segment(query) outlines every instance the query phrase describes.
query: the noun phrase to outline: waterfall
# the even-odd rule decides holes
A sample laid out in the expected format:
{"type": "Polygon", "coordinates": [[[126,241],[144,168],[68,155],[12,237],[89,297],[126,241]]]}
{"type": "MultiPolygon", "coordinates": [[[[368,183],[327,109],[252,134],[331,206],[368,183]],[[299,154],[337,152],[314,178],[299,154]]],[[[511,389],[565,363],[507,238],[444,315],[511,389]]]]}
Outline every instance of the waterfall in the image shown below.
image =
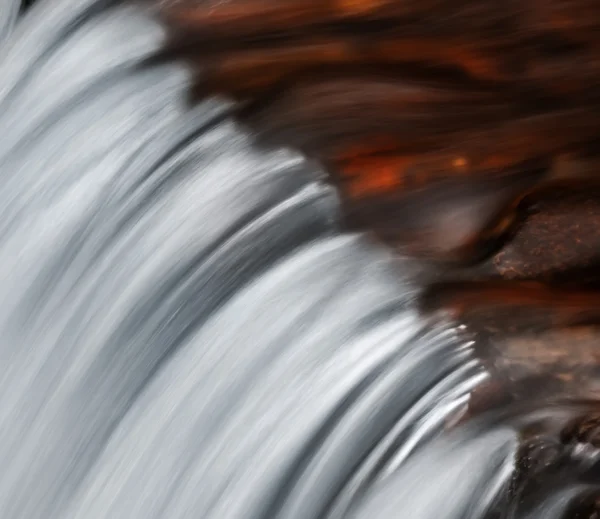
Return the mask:
{"type": "Polygon", "coordinates": [[[486,376],[471,350],[469,339],[441,317],[420,315],[415,302],[421,290],[412,275],[414,265],[361,235],[340,230],[338,198],[318,166],[290,149],[259,149],[231,115],[231,105],[221,98],[190,104],[191,72],[180,62],[157,63],[151,59],[164,42],[164,29],[139,5],[98,0],[41,0],[20,16],[17,0],[2,0],[0,11],[0,517],[8,519],[222,519],[461,518],[482,516],[510,475],[516,435],[510,427],[481,425],[442,435],[450,416],[463,405],[470,390],[486,376]]]}

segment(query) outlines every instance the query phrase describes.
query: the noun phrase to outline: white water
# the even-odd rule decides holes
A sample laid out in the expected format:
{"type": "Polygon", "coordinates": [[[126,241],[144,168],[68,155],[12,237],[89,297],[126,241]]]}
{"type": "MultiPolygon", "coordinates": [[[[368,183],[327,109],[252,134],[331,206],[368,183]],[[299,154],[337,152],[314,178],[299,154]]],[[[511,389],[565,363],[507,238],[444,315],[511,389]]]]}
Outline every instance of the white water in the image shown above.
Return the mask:
{"type": "Polygon", "coordinates": [[[315,166],[287,150],[257,151],[228,115],[226,103],[210,100],[192,108],[185,102],[191,77],[182,65],[141,66],[163,42],[163,30],[139,8],[90,0],[41,0],[15,27],[17,4],[0,0],[0,449],[0,519],[174,519],[463,518],[480,516],[509,471],[515,434],[501,428],[468,441],[453,437],[436,440],[414,458],[414,447],[437,436],[445,418],[482,374],[467,345],[445,324],[418,317],[413,305],[419,289],[410,282],[409,265],[359,236],[342,235],[337,229],[337,199],[315,166]]]}

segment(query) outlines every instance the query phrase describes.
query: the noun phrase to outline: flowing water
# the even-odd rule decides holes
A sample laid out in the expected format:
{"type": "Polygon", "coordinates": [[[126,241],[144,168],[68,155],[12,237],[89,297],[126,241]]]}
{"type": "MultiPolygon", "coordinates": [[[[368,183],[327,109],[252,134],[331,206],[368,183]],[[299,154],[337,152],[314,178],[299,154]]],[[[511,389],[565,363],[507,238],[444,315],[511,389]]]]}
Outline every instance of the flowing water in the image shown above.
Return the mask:
{"type": "MultiPolygon", "coordinates": [[[[141,519],[164,518],[258,519],[562,517],[574,496],[588,495],[596,456],[573,446],[571,478],[547,476],[529,498],[507,505],[506,496],[514,481],[515,454],[526,428],[550,431],[572,415],[577,406],[528,402],[479,416],[453,429],[471,390],[489,377],[462,328],[416,312],[415,266],[358,235],[343,234],[338,228],[338,199],[316,166],[289,150],[258,151],[230,115],[228,102],[211,99],[191,107],[187,101],[192,76],[182,63],[152,64],[149,60],[164,41],[164,30],[139,6],[96,0],[41,0],[20,19],[17,1],[0,1],[0,519],[141,519]]],[[[555,434],[533,435],[543,452],[557,453],[555,434]]]]}

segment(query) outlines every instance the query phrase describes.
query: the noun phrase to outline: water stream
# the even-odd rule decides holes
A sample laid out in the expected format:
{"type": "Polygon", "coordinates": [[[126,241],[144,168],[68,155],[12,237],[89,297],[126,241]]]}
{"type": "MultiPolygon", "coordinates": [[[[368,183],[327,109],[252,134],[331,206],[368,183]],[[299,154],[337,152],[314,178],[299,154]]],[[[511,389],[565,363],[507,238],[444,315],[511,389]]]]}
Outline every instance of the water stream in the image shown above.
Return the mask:
{"type": "MultiPolygon", "coordinates": [[[[515,456],[524,422],[553,423],[573,415],[574,405],[530,403],[484,414],[455,429],[448,424],[463,411],[470,391],[488,378],[467,333],[441,318],[420,316],[414,303],[421,289],[413,280],[414,266],[364,237],[340,232],[338,198],[316,166],[290,150],[259,151],[230,115],[226,100],[209,100],[192,107],[186,100],[192,77],[182,63],[151,64],[148,60],[162,44],[165,32],[140,6],[97,0],[41,0],[20,19],[16,0],[0,0],[0,468],[0,519],[223,519],[560,518],[575,496],[587,495],[590,485],[577,467],[571,480],[550,481],[523,506],[507,505],[505,497],[514,477],[515,456]]],[[[592,452],[584,462],[588,474],[595,458],[592,452]]]]}

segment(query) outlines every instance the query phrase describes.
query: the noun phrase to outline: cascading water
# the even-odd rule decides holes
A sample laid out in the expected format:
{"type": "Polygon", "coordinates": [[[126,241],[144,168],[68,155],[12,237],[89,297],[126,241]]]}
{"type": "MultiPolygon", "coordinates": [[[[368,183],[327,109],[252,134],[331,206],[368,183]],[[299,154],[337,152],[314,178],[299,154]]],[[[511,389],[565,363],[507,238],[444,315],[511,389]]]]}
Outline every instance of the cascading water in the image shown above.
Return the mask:
{"type": "Polygon", "coordinates": [[[235,124],[224,101],[210,99],[192,107],[186,100],[192,77],[181,63],[152,64],[150,59],[163,42],[164,30],[138,6],[98,0],[42,0],[19,18],[18,1],[1,0],[0,23],[0,517],[8,519],[107,519],[196,518],[229,519],[406,518],[561,517],[570,497],[587,489],[584,483],[566,484],[523,509],[501,504],[514,476],[514,456],[523,422],[571,415],[573,407],[527,405],[487,416],[442,434],[464,405],[469,392],[487,377],[462,331],[437,318],[420,316],[414,302],[420,291],[412,276],[415,267],[360,237],[342,234],[337,227],[338,201],[316,166],[288,150],[255,150],[250,137],[235,124]]]}

